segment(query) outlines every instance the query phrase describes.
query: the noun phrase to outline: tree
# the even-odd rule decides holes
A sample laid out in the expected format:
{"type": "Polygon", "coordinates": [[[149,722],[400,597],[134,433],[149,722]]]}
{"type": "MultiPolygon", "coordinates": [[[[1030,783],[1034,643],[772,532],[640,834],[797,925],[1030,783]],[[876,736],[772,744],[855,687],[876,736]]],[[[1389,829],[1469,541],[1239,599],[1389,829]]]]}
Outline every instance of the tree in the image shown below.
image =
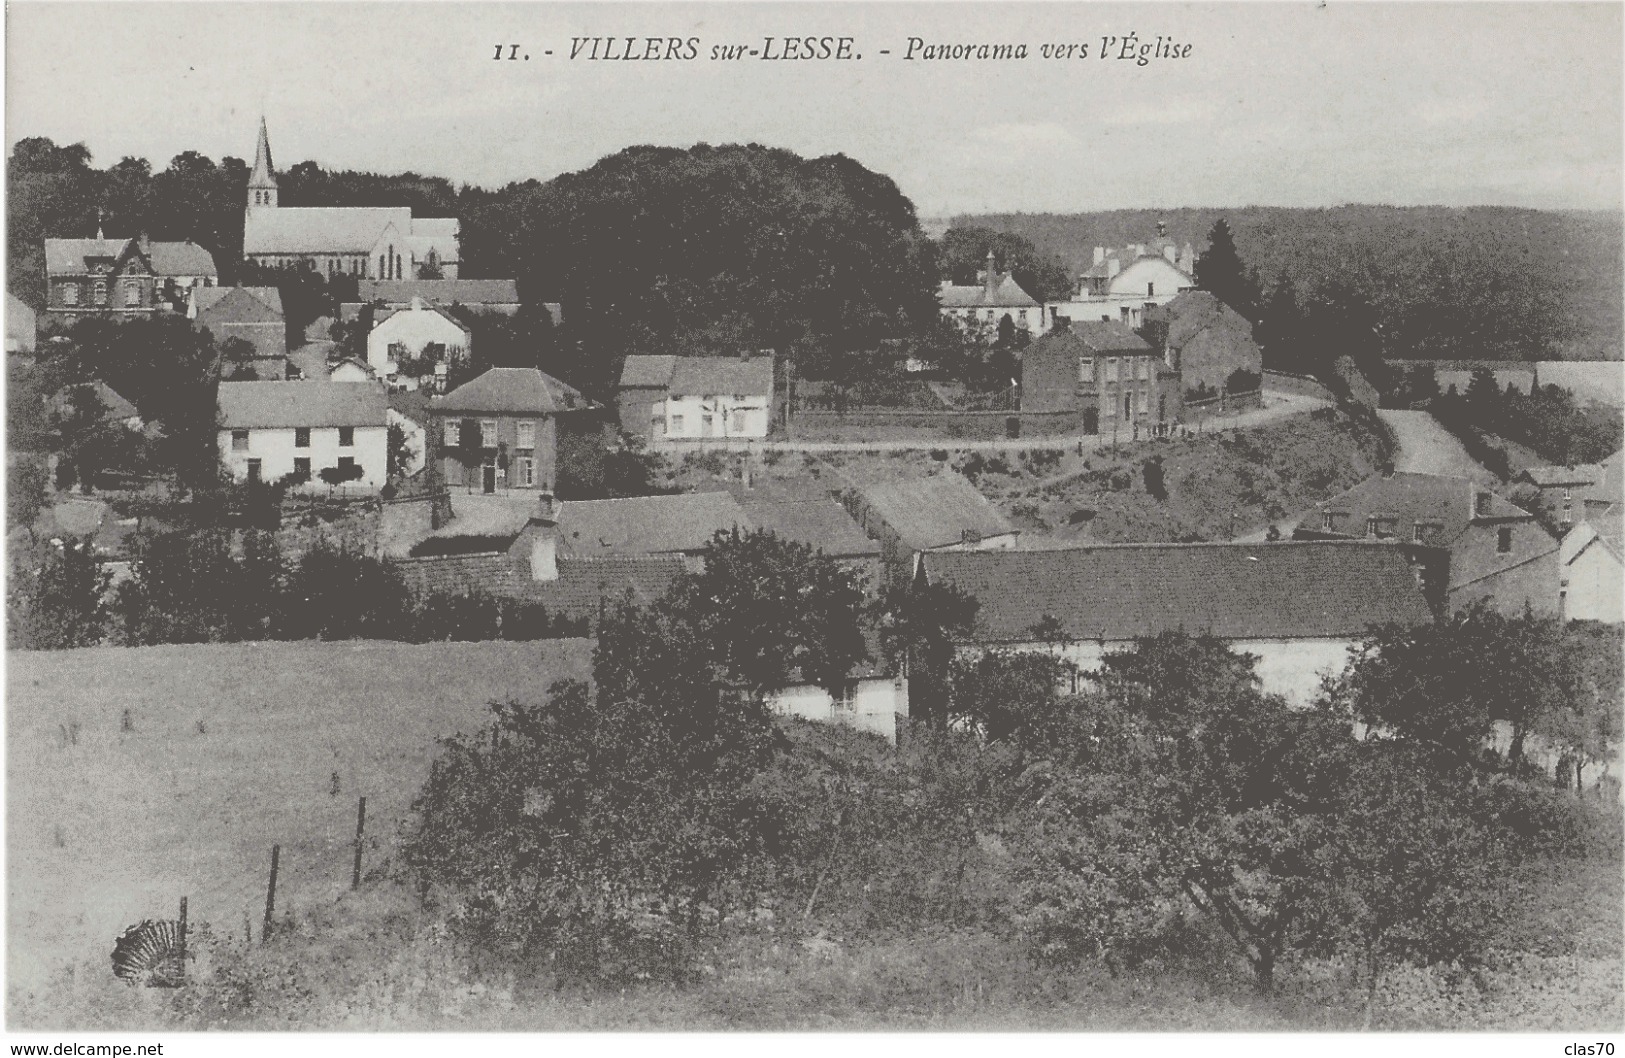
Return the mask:
{"type": "Polygon", "coordinates": [[[359,480],[365,476],[365,469],[361,464],[351,463],[324,468],[318,472],[318,477],[332,489],[351,481],[359,480]]]}
{"type": "Polygon", "coordinates": [[[950,228],[936,245],[936,265],[940,278],[962,285],[980,285],[989,250],[995,254],[995,264],[1008,273],[1023,290],[1040,303],[1069,299],[1073,292],[1073,280],[1064,265],[1057,259],[1040,254],[1028,238],[979,226],[950,228]]]}
{"type": "Polygon", "coordinates": [[[950,721],[975,732],[991,742],[1007,742],[1024,747],[1041,745],[1051,729],[1063,685],[1076,670],[1064,657],[1040,652],[990,650],[953,660],[950,671],[950,721]]]}
{"type": "Polygon", "coordinates": [[[894,669],[900,669],[910,682],[910,716],[938,729],[947,727],[950,708],[950,671],[956,652],[956,642],[974,631],[979,604],[974,598],[951,584],[898,581],[888,584],[872,606],[873,618],[882,652],[894,669]]]}
{"type": "Polygon", "coordinates": [[[67,538],[52,542],[34,562],[25,552],[15,552],[8,584],[8,641],[17,648],[40,650],[68,649],[96,645],[104,638],[109,616],[105,598],[112,574],[100,568],[90,541],[67,538]]]}
{"type": "Polygon", "coordinates": [[[406,468],[418,455],[416,446],[412,444],[403,426],[398,423],[391,422],[387,429],[387,441],[388,479],[392,482],[397,482],[406,475],[406,468]]]}
{"type": "Polygon", "coordinates": [[[1166,499],[1168,495],[1165,484],[1164,470],[1161,456],[1155,456],[1144,461],[1142,468],[1145,486],[1148,494],[1160,502],[1166,499]]]}
{"type": "Polygon", "coordinates": [[[1249,320],[1257,320],[1261,295],[1254,278],[1250,276],[1240,257],[1227,221],[1220,217],[1210,231],[1208,248],[1197,258],[1194,277],[1199,288],[1207,291],[1249,320]]]}
{"type": "Polygon", "coordinates": [[[48,507],[51,499],[49,475],[44,465],[33,459],[18,458],[13,460],[8,467],[6,495],[6,515],[8,525],[26,527],[31,542],[35,542],[35,524],[48,507]]]}
{"type": "Polygon", "coordinates": [[[753,700],[762,701],[768,692],[782,688],[798,677],[838,696],[853,668],[867,656],[859,621],[865,600],[857,576],[823,553],[763,530],[718,532],[702,553],[703,572],[682,576],[659,604],[661,613],[693,629],[694,637],[722,674],[747,688],[753,700]]]}

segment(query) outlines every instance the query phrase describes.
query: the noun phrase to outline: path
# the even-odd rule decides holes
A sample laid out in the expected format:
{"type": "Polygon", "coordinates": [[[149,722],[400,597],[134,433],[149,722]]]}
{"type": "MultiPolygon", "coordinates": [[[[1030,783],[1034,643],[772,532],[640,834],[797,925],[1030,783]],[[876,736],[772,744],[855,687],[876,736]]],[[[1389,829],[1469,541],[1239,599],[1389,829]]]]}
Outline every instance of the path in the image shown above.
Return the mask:
{"type": "Polygon", "coordinates": [[[1427,411],[1384,409],[1377,414],[1393,429],[1399,447],[1395,454],[1395,469],[1399,471],[1465,477],[1487,484],[1496,484],[1496,479],[1490,472],[1471,458],[1457,439],[1447,431],[1427,411]]]}
{"type": "MultiPolygon", "coordinates": [[[[1076,451],[1079,444],[1087,451],[1111,445],[1114,439],[1110,431],[1097,434],[1078,434],[976,441],[949,438],[878,441],[754,441],[744,445],[719,445],[714,442],[665,442],[653,447],[658,452],[690,452],[705,449],[720,451],[738,450],[818,453],[822,452],[965,451],[1016,451],[1049,448],[1061,448],[1076,451]]],[[[1265,390],[1261,408],[1207,421],[1202,424],[1203,431],[1252,427],[1327,406],[1330,402],[1314,397],[1265,390]]],[[[1120,432],[1117,441],[1129,442],[1129,434],[1120,432]]]]}

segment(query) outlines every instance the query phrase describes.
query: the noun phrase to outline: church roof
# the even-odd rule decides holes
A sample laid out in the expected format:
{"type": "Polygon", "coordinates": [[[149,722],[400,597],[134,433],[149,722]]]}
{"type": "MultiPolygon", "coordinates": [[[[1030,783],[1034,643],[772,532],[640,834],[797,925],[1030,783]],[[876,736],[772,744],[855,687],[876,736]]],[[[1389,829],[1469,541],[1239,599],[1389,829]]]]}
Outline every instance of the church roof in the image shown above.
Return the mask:
{"type": "Polygon", "coordinates": [[[249,179],[249,186],[268,186],[275,187],[276,183],[265,118],[262,116],[256,150],[255,163],[249,179]]]}
{"type": "Polygon", "coordinates": [[[382,233],[393,222],[405,237],[413,224],[410,207],[276,207],[246,210],[244,230],[244,255],[267,254],[309,254],[370,253],[382,233]]]}

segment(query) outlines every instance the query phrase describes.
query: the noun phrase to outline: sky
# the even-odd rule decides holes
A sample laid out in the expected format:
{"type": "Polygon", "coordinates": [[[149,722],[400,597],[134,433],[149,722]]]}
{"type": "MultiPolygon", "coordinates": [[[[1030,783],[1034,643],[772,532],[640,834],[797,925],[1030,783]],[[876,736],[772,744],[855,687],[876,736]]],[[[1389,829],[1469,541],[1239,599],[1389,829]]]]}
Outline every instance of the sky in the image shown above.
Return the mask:
{"type": "Polygon", "coordinates": [[[1621,209],[1625,120],[1621,5],[1549,3],[746,3],[590,4],[310,3],[14,3],[7,6],[5,97],[6,146],[28,135],[86,144],[99,167],[136,154],[160,169],[180,150],[251,159],[260,115],[265,115],[279,168],[310,158],[329,168],[424,173],[487,186],[578,170],[629,145],[759,142],[811,156],[841,152],[894,179],[926,218],[981,211],[1070,212],[1122,208],[1327,206],[1350,202],[1621,209]],[[762,50],[765,37],[851,36],[854,59],[821,61],[711,60],[714,46],[740,43],[762,50]],[[699,38],[695,61],[571,60],[573,37],[699,38]],[[1025,60],[906,59],[910,37],[927,44],[1026,44],[1025,60]],[[1102,37],[1189,45],[1188,57],[1123,61],[1119,42],[1101,59],[1102,37]],[[1043,57],[1043,45],[1088,45],[1088,59],[1043,57]],[[518,44],[526,60],[493,59],[497,44],[518,44]]]}

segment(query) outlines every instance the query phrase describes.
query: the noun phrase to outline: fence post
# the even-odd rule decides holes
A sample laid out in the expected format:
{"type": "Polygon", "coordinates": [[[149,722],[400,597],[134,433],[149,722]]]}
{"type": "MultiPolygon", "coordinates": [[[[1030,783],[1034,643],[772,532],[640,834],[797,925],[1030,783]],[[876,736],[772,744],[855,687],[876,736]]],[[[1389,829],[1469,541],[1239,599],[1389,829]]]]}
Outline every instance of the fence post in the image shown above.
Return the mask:
{"type": "Polygon", "coordinates": [[[273,920],[279,860],[280,845],[274,844],[271,851],[271,860],[270,871],[262,929],[261,940],[262,945],[267,942],[273,930],[273,920]]]}
{"type": "Polygon", "coordinates": [[[183,985],[186,976],[187,941],[188,921],[188,896],[180,896],[179,919],[177,933],[177,943],[179,974],[179,980],[183,985]]]}
{"type": "Polygon", "coordinates": [[[359,888],[361,877],[364,832],[366,809],[366,799],[363,795],[359,800],[354,853],[354,858],[351,889],[355,890],[359,888]]]}

